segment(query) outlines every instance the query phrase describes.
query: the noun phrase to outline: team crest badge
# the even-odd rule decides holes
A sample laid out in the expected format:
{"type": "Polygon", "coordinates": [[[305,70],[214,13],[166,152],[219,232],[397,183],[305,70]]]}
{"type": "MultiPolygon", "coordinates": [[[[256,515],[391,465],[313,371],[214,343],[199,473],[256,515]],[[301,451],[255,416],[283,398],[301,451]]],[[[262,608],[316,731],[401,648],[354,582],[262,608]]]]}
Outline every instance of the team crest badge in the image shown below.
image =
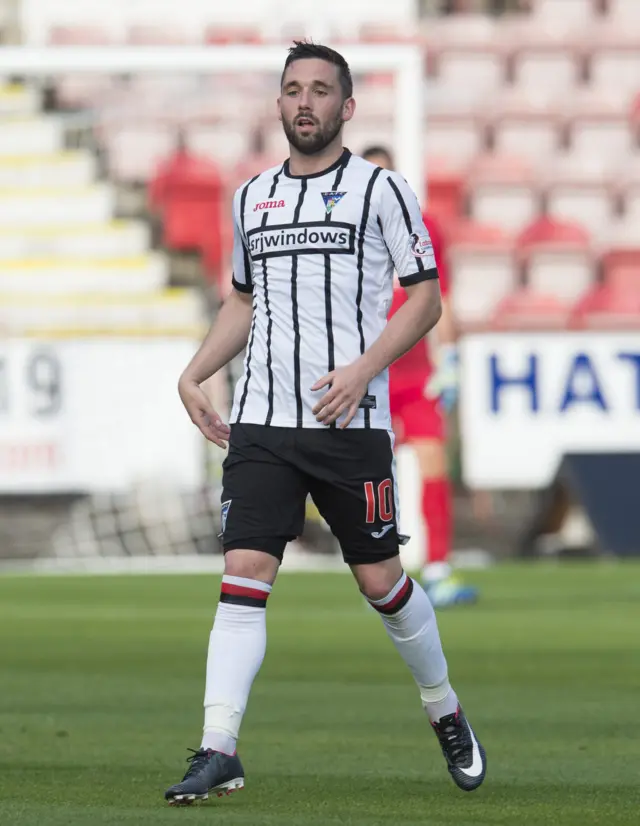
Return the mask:
{"type": "Polygon", "coordinates": [[[221,504],[221,536],[225,532],[228,513],[232,502],[232,500],[227,500],[221,504]]]}
{"type": "Polygon", "coordinates": [[[347,192],[328,191],[330,192],[323,192],[321,193],[325,206],[326,210],[326,214],[330,214],[332,210],[342,199],[347,192]]]}

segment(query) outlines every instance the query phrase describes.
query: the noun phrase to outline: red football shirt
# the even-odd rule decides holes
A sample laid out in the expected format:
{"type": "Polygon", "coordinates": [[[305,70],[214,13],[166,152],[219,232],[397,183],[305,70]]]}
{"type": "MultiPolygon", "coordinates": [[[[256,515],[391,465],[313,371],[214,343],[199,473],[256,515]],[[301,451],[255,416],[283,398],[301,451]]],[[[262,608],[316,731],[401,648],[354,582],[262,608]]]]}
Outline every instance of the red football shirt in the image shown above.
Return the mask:
{"type": "MultiPolygon", "coordinates": [[[[390,395],[404,395],[413,388],[422,397],[424,385],[432,373],[433,367],[430,357],[427,340],[423,339],[404,355],[390,366],[390,395]]],[[[443,236],[438,223],[432,218],[425,214],[423,219],[432,241],[438,271],[441,292],[443,296],[448,294],[448,275],[443,236]]],[[[389,317],[393,315],[406,300],[406,293],[403,288],[395,287],[389,317]]]]}

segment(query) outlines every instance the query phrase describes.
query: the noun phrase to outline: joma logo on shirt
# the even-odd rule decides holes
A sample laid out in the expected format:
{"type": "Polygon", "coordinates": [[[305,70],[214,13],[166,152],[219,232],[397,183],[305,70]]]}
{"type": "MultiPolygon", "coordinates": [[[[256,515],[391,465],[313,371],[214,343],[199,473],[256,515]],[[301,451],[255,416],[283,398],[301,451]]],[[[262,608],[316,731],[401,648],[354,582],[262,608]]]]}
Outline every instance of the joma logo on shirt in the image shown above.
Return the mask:
{"type": "Polygon", "coordinates": [[[273,201],[266,201],[258,203],[255,206],[253,212],[268,210],[285,207],[285,200],[273,201]]]}
{"type": "Polygon", "coordinates": [[[354,254],[356,226],[351,224],[335,222],[330,224],[323,222],[306,222],[297,224],[277,225],[254,228],[247,233],[249,251],[254,261],[270,257],[291,255],[334,254],[354,254]]]}

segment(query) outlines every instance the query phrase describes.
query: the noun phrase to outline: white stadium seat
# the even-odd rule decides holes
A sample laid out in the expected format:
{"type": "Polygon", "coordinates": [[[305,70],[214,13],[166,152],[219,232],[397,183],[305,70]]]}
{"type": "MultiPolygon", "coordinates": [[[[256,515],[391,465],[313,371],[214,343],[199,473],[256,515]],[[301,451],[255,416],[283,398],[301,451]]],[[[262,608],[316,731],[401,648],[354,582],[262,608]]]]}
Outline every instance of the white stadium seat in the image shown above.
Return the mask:
{"type": "Polygon", "coordinates": [[[68,293],[103,293],[150,292],[166,286],[168,274],[166,258],[162,255],[149,254],[128,259],[76,260],[55,259],[45,260],[20,261],[3,260],[0,269],[0,293],[31,293],[35,295],[52,295],[68,293]]]}
{"type": "Polygon", "coordinates": [[[595,6],[594,0],[533,0],[533,12],[536,17],[554,20],[565,20],[570,22],[581,23],[594,16],[595,6]]]}
{"type": "Polygon", "coordinates": [[[607,230],[614,217],[612,199],[607,189],[596,184],[558,183],[551,186],[548,192],[547,201],[549,214],[558,219],[574,222],[582,226],[589,231],[596,240],[600,239],[607,230]]]}
{"type": "Polygon", "coordinates": [[[37,296],[25,296],[0,293],[0,325],[4,330],[19,334],[63,333],[76,335],[104,331],[110,333],[177,333],[204,324],[204,309],[201,297],[196,291],[185,289],[168,289],[154,293],[125,294],[113,293],[91,295],[65,294],[47,296],[45,302],[37,296]]]}
{"type": "Polygon", "coordinates": [[[585,156],[590,154],[605,157],[623,157],[631,152],[634,144],[634,138],[628,119],[591,119],[585,117],[575,121],[571,128],[571,136],[570,140],[573,151],[585,156]]]}
{"type": "Polygon", "coordinates": [[[534,250],[530,253],[527,270],[528,279],[528,285],[537,293],[556,297],[564,302],[574,302],[579,298],[593,285],[595,278],[595,265],[592,254],[587,250],[581,249],[559,248],[534,250]]]}
{"type": "Polygon", "coordinates": [[[47,155],[0,156],[0,189],[22,187],[26,189],[68,187],[79,187],[89,185],[96,177],[96,157],[88,151],[77,151],[75,152],[64,152],[47,155]]]}
{"type": "Polygon", "coordinates": [[[494,127],[495,143],[495,150],[511,155],[516,155],[528,158],[535,162],[539,162],[549,155],[555,152],[559,144],[559,130],[556,123],[549,118],[537,117],[514,117],[503,117],[494,127]]]}
{"type": "Polygon", "coordinates": [[[154,174],[160,162],[168,156],[174,147],[175,141],[171,131],[157,126],[150,125],[138,127],[125,127],[109,133],[107,139],[107,146],[110,170],[114,177],[119,181],[125,182],[148,181],[154,174]]]}
{"type": "Polygon", "coordinates": [[[459,322],[464,326],[472,326],[488,322],[500,301],[514,290],[516,282],[516,268],[512,251],[507,249],[495,249],[478,246],[470,246],[451,249],[450,261],[452,278],[451,296],[453,309],[459,322]]]}
{"type": "Polygon", "coordinates": [[[4,121],[0,130],[0,158],[4,155],[46,154],[58,151],[63,147],[63,125],[61,119],[54,117],[39,117],[4,121]]]}
{"type": "Polygon", "coordinates": [[[532,86],[552,89],[558,92],[562,89],[568,91],[577,84],[579,75],[577,61],[573,55],[563,50],[557,49],[553,50],[526,50],[517,56],[515,63],[515,83],[520,86],[532,86]]]}
{"type": "Polygon", "coordinates": [[[38,111],[41,97],[37,89],[33,86],[24,86],[17,84],[0,84],[0,116],[4,117],[9,115],[13,117],[18,116],[32,116],[38,111]]]}
{"type": "Polygon", "coordinates": [[[508,232],[518,233],[535,218],[539,211],[539,197],[533,186],[523,184],[479,183],[473,187],[470,200],[472,217],[481,223],[499,227],[508,232]]]}
{"type": "Polygon", "coordinates": [[[19,189],[0,189],[0,227],[19,227],[73,224],[91,224],[112,219],[114,204],[114,191],[111,185],[102,183],[75,189],[55,189],[29,192],[19,189]]]}
{"type": "Polygon", "coordinates": [[[445,157],[460,162],[468,162],[483,149],[484,138],[482,126],[477,123],[473,118],[431,118],[429,122],[425,137],[425,148],[428,155],[434,157],[445,157]]]}
{"type": "Polygon", "coordinates": [[[0,260],[21,258],[26,260],[59,257],[65,259],[83,259],[121,258],[138,256],[148,251],[150,240],[150,232],[148,224],[138,221],[113,221],[108,223],[77,225],[73,224],[36,227],[12,228],[0,227],[0,260]]]}
{"type": "Polygon", "coordinates": [[[493,92],[501,86],[505,78],[504,62],[502,56],[490,51],[471,51],[467,49],[458,51],[445,51],[440,54],[438,61],[438,78],[443,85],[456,86],[463,86],[474,89],[478,93],[493,92]]]}
{"type": "Polygon", "coordinates": [[[614,48],[597,50],[591,57],[591,80],[596,87],[609,88],[618,88],[623,87],[632,92],[638,91],[640,74],[640,50],[614,48]]]}

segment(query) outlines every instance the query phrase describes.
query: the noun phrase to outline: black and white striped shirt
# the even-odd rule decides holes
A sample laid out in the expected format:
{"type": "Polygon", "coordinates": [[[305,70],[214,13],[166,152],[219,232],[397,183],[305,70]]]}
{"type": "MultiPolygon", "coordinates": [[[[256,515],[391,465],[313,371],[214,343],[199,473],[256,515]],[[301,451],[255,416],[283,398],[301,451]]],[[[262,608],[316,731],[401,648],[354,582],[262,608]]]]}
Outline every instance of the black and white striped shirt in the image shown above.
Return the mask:
{"type": "MultiPolygon", "coordinates": [[[[240,291],[253,293],[253,317],[243,374],[236,387],[231,421],[289,427],[321,428],[311,410],[327,389],[312,393],[310,387],[327,372],[353,362],[381,335],[392,300],[394,268],[403,286],[438,277],[432,247],[415,194],[399,174],[384,170],[345,150],[339,160],[328,169],[312,175],[292,176],[288,161],[253,178],[238,189],[233,200],[234,222],[233,286],[240,291]]],[[[387,370],[373,380],[350,427],[390,429],[387,370]]]]}

